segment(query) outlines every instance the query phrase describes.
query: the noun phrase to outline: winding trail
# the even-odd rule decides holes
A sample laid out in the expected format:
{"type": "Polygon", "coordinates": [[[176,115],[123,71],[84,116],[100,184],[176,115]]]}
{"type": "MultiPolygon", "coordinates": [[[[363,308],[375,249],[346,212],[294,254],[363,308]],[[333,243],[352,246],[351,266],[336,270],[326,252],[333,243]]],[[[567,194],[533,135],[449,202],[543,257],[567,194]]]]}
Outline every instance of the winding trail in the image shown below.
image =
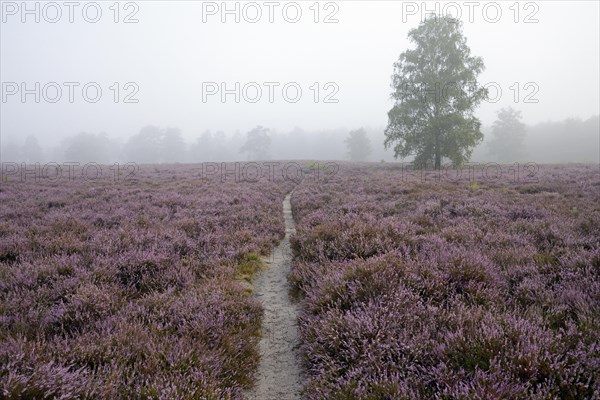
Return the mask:
{"type": "Polygon", "coordinates": [[[262,335],[259,346],[260,356],[256,386],[248,393],[247,398],[255,400],[277,400],[300,399],[303,379],[297,353],[298,344],[297,319],[297,312],[296,307],[289,297],[289,285],[287,279],[291,266],[291,252],[289,238],[291,234],[295,232],[295,224],[292,214],[290,200],[293,191],[285,197],[283,204],[283,213],[285,224],[285,236],[277,246],[273,248],[272,255],[262,260],[268,265],[265,269],[258,272],[254,278],[254,293],[263,303],[264,311],[262,335]]]}

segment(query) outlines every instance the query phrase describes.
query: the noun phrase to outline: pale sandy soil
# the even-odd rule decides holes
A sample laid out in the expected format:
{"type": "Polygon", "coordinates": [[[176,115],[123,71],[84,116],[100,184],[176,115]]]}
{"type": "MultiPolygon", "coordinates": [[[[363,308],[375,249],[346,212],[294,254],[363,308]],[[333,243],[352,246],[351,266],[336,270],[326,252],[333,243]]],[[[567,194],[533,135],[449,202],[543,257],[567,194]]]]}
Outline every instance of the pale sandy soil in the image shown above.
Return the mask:
{"type": "Polygon", "coordinates": [[[291,255],[289,239],[290,235],[295,232],[295,226],[291,210],[290,200],[291,194],[287,194],[283,204],[286,233],[280,244],[273,249],[271,256],[263,260],[268,264],[266,268],[255,275],[253,283],[255,295],[261,300],[265,311],[262,327],[262,335],[260,343],[260,363],[256,374],[257,379],[256,386],[247,395],[248,399],[263,400],[275,400],[300,399],[303,379],[297,353],[298,343],[298,338],[296,314],[296,307],[289,296],[289,285],[287,279],[291,265],[291,255]]]}

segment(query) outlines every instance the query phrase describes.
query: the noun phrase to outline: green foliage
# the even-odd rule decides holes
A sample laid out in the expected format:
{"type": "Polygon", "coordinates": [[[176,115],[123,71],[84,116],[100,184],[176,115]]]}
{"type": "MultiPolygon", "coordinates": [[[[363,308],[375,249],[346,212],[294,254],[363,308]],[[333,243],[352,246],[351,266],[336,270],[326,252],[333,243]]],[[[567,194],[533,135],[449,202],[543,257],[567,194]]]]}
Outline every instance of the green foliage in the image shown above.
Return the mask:
{"type": "Polygon", "coordinates": [[[557,257],[554,255],[550,253],[546,252],[541,252],[534,254],[533,258],[537,265],[542,266],[547,265],[551,265],[555,266],[559,265],[559,261],[557,257]]]}
{"type": "Polygon", "coordinates": [[[243,146],[240,149],[240,153],[248,153],[248,160],[266,160],[269,156],[269,150],[271,143],[271,138],[269,135],[269,129],[258,126],[247,133],[247,139],[243,146]]]}
{"type": "Polygon", "coordinates": [[[242,258],[238,263],[239,267],[239,273],[238,278],[243,279],[249,282],[251,281],[253,275],[265,265],[259,254],[255,252],[250,252],[245,255],[242,258]]]}
{"type": "Polygon", "coordinates": [[[311,170],[323,170],[327,168],[327,164],[313,161],[309,161],[305,163],[305,165],[306,167],[311,170]]]}
{"type": "Polygon", "coordinates": [[[578,207],[574,206],[571,209],[571,213],[574,214],[578,214],[579,212],[578,207]]]}
{"type": "Polygon", "coordinates": [[[417,46],[402,53],[394,66],[395,70],[392,76],[392,97],[395,101],[395,105],[388,113],[389,122],[385,132],[385,148],[393,147],[395,156],[403,158],[411,155],[415,155],[414,164],[418,167],[434,166],[440,168],[443,156],[449,159],[456,165],[461,165],[468,160],[474,147],[484,138],[480,130],[481,123],[474,115],[475,108],[487,95],[487,90],[477,85],[477,76],[485,69],[482,58],[472,56],[462,32],[462,23],[450,17],[427,18],[417,28],[410,31],[408,37],[417,46]]]}

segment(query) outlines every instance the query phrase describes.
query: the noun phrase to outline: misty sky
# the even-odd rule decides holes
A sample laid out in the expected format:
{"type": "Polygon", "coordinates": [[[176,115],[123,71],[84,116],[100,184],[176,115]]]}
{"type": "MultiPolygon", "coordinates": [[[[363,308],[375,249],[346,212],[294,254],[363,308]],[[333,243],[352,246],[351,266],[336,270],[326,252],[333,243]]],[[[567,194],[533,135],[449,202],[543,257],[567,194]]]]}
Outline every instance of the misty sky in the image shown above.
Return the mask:
{"type": "MultiPolygon", "coordinates": [[[[133,3],[127,8],[121,3],[118,23],[114,22],[113,2],[99,2],[103,14],[97,23],[86,22],[82,14],[83,2],[74,11],[75,23],[69,23],[68,8],[63,6],[61,19],[55,23],[45,22],[43,14],[38,24],[30,14],[24,24],[20,10],[14,15],[10,3],[22,7],[20,2],[2,2],[1,47],[1,82],[26,83],[32,89],[35,82],[78,82],[72,104],[68,98],[68,87],[62,86],[62,98],[57,103],[35,102],[32,94],[22,104],[20,93],[3,99],[1,114],[1,132],[4,139],[34,134],[46,145],[82,131],[107,133],[111,136],[129,137],[146,124],[181,128],[186,138],[191,139],[206,129],[245,132],[258,124],[283,131],[299,126],[306,129],[353,128],[364,126],[385,126],[390,106],[390,76],[399,54],[409,47],[406,32],[420,23],[420,15],[409,15],[408,2],[380,1],[341,1],[319,4],[319,23],[314,22],[313,1],[299,2],[302,15],[298,23],[286,22],[282,9],[287,2],[279,2],[273,13],[274,23],[269,23],[269,8],[259,1],[262,17],[256,24],[246,21],[241,11],[246,2],[239,2],[241,21],[237,24],[231,14],[223,24],[220,13],[203,16],[203,10],[223,4],[197,1],[146,1],[133,3]],[[203,82],[226,83],[231,90],[236,83],[258,82],[262,89],[262,97],[256,104],[242,99],[238,105],[230,94],[223,104],[219,93],[202,100],[203,82]],[[88,82],[98,82],[103,92],[98,103],[87,103],[82,96],[81,87],[88,82]],[[283,98],[282,85],[295,81],[303,91],[297,104],[283,98]],[[133,96],[139,103],[123,103],[123,99],[134,87],[123,87],[128,82],[134,82],[140,90],[133,96]],[[333,97],[338,103],[324,103],[323,99],[335,86],[324,87],[331,81],[340,89],[333,97]],[[262,82],[275,82],[273,103],[269,103],[269,89],[262,82]],[[119,103],[114,103],[111,86],[116,81],[119,87],[119,103]],[[320,101],[315,104],[311,85],[319,83],[320,101]],[[127,24],[121,21],[132,11],[140,22],[127,24]],[[323,23],[323,19],[333,11],[338,23],[323,23]]],[[[481,11],[488,2],[479,2],[473,13],[474,23],[469,22],[468,8],[460,1],[464,31],[473,54],[484,58],[486,69],[481,76],[481,83],[496,82],[503,92],[498,102],[482,104],[476,113],[484,124],[491,125],[499,108],[510,105],[522,111],[524,121],[529,124],[572,117],[588,118],[599,111],[599,6],[597,1],[540,1],[519,4],[518,24],[511,2],[498,2],[502,13],[499,22],[493,23],[494,9],[488,6],[488,16],[481,11]],[[539,103],[523,103],[528,94],[539,103]],[[520,98],[518,104],[513,97],[518,86],[520,98]],[[527,16],[538,23],[523,23],[527,16]]],[[[247,17],[255,18],[255,9],[247,7],[247,17]]],[[[296,11],[290,5],[287,16],[293,20],[296,11]]],[[[55,18],[55,10],[47,9],[49,19],[55,18]]],[[[87,8],[88,16],[93,19],[95,9],[87,8]]],[[[435,2],[427,2],[427,8],[435,8],[435,2]]],[[[410,3],[420,8],[423,2],[410,3]]],[[[438,2],[441,10],[446,2],[438,2]]]]}

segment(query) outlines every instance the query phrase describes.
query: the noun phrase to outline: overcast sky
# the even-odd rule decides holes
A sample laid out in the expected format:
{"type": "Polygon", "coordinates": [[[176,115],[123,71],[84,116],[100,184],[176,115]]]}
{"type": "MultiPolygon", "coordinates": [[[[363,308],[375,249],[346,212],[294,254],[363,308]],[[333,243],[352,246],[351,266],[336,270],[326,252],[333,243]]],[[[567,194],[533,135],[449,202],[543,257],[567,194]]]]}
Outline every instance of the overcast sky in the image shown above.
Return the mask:
{"type": "MultiPolygon", "coordinates": [[[[399,54],[410,46],[406,33],[420,23],[423,2],[363,1],[311,2],[276,2],[272,7],[261,1],[248,6],[239,1],[239,24],[233,14],[222,15],[222,3],[191,1],[150,1],[121,3],[117,17],[111,2],[98,2],[102,14],[97,23],[87,22],[96,19],[96,7],[82,2],[72,10],[73,23],[69,23],[69,7],[58,1],[61,15],[58,19],[57,8],[38,3],[40,23],[35,23],[36,14],[24,14],[20,2],[3,2],[0,46],[2,92],[1,131],[4,138],[35,134],[44,145],[79,132],[106,132],[111,136],[130,136],[146,124],[180,128],[188,140],[206,129],[244,132],[259,124],[282,131],[298,126],[308,129],[351,128],[363,126],[385,126],[390,106],[390,76],[399,54]],[[13,83],[35,90],[35,82],[40,82],[40,103],[35,102],[34,94],[27,95],[24,102],[13,83]],[[240,103],[230,93],[222,103],[219,86],[222,82],[235,92],[235,82],[240,82],[240,103]],[[94,104],[95,87],[88,85],[88,101],[83,98],[82,88],[88,82],[96,82],[103,94],[94,104]],[[263,95],[255,104],[256,86],[249,85],[244,97],[243,86],[256,81],[263,95]],[[58,82],[63,96],[55,103],[50,102],[56,95],[56,88],[48,82],[58,82]],[[62,82],[75,82],[72,104],[69,100],[69,87],[62,82]],[[273,82],[273,103],[269,101],[269,88],[263,82],[273,82]],[[293,103],[297,86],[303,91],[298,101],[293,103]],[[288,101],[281,90],[288,83],[288,101]],[[298,4],[302,14],[294,24],[298,4]],[[138,103],[124,103],[126,95],[138,103]],[[259,8],[262,16],[253,24],[259,8]],[[338,103],[325,103],[326,96],[338,103]],[[123,23],[126,17],[138,23],[123,23]],[[113,102],[118,87],[118,103],[113,102]],[[318,86],[319,102],[314,98],[318,86]]],[[[523,112],[524,122],[531,123],[575,117],[587,118],[599,111],[599,10],[598,1],[537,1],[511,6],[513,2],[481,2],[472,10],[463,2],[452,3],[459,6],[467,40],[473,54],[484,58],[486,69],[480,80],[503,90],[496,103],[484,103],[476,112],[484,124],[491,124],[499,107],[511,105],[523,112]]],[[[444,9],[446,2],[427,2],[427,9],[444,9]]],[[[37,2],[27,2],[28,7],[33,10],[37,2]]],[[[445,6],[454,15],[457,7],[445,6]]],[[[228,2],[228,9],[234,9],[236,2],[228,2]]]]}

